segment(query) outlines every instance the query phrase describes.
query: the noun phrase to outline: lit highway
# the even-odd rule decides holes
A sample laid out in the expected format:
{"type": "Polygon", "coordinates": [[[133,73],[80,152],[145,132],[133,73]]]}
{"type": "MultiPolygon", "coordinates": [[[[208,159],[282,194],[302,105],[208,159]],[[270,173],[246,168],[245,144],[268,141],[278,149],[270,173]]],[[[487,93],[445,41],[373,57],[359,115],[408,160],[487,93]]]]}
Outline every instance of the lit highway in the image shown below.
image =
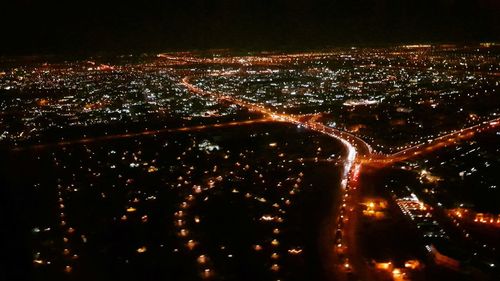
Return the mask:
{"type": "MultiPolygon", "coordinates": [[[[337,210],[335,210],[321,239],[332,249],[339,254],[328,255],[333,267],[332,272],[338,279],[342,280],[354,272],[361,280],[373,280],[373,276],[366,263],[359,252],[358,244],[355,233],[358,219],[356,213],[359,204],[362,197],[357,181],[363,164],[373,167],[382,167],[432,152],[441,148],[458,144],[462,140],[467,139],[482,131],[498,127],[500,123],[499,119],[490,120],[471,127],[455,131],[420,144],[414,145],[398,152],[391,154],[376,153],[367,142],[353,134],[323,124],[317,121],[320,116],[314,114],[300,116],[276,112],[263,106],[245,101],[237,98],[232,95],[223,93],[206,91],[191,83],[192,79],[204,77],[199,75],[185,76],[181,83],[191,92],[198,95],[214,97],[218,102],[234,104],[254,112],[258,112],[275,121],[286,122],[309,129],[339,140],[347,151],[345,159],[342,161],[343,169],[341,180],[341,201],[337,210]],[[342,241],[335,241],[332,237],[338,232],[342,233],[342,241]]],[[[190,62],[215,64],[222,63],[241,64],[241,61],[210,60],[191,58],[179,58],[168,56],[170,60],[183,60],[190,62]]],[[[257,62],[260,64],[280,63],[290,61],[290,56],[275,57],[257,62]]],[[[243,75],[238,71],[228,71],[230,72],[212,73],[209,76],[220,76],[243,75]]],[[[339,164],[339,161],[330,161],[334,164],[339,164]]],[[[244,62],[251,65],[252,60],[244,62]]]]}
{"type": "Polygon", "coordinates": [[[479,124],[452,132],[434,139],[430,139],[426,142],[402,150],[393,154],[385,155],[380,154],[372,155],[370,157],[363,159],[363,163],[365,163],[374,166],[380,165],[381,166],[388,165],[430,153],[442,148],[457,145],[461,141],[472,138],[478,133],[488,130],[494,129],[500,127],[500,117],[489,121],[485,121],[479,124]]]}
{"type": "Polygon", "coordinates": [[[95,142],[107,141],[121,139],[133,138],[143,136],[152,136],[167,133],[184,132],[197,131],[216,128],[222,128],[262,123],[271,122],[276,122],[276,120],[269,118],[262,118],[258,119],[254,119],[241,121],[234,121],[230,122],[205,125],[192,126],[176,128],[169,128],[153,130],[147,130],[138,132],[130,133],[116,134],[85,138],[72,140],[62,141],[54,143],[50,143],[40,144],[15,148],[16,151],[31,149],[40,149],[57,146],[63,146],[79,144],[87,144],[95,142]]]}
{"type": "Polygon", "coordinates": [[[13,183],[13,192],[20,198],[34,198],[21,205],[34,215],[28,225],[35,240],[31,258],[39,279],[52,279],[60,273],[79,279],[101,275],[100,265],[136,280],[151,270],[166,277],[183,276],[182,280],[250,279],[255,280],[463,280],[456,276],[469,274],[468,266],[485,265],[484,276],[500,274],[495,265],[500,263],[499,243],[496,238],[500,224],[498,183],[500,120],[497,46],[404,45],[380,48],[335,48],[314,52],[251,52],[228,50],[195,51],[112,58],[102,57],[60,62],[48,58],[43,62],[7,64],[0,72],[0,90],[5,98],[0,105],[0,143],[4,146],[10,163],[5,178],[13,183]],[[463,263],[459,271],[452,272],[439,262],[440,253],[463,263]],[[468,252],[467,258],[448,250],[447,246],[468,252]]]}

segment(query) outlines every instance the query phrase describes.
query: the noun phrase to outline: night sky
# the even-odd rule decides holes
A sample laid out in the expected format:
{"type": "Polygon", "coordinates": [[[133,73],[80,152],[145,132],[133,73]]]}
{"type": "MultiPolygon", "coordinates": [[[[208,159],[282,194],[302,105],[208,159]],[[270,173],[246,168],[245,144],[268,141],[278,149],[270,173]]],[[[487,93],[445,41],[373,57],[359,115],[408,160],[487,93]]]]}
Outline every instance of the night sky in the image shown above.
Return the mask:
{"type": "Polygon", "coordinates": [[[176,0],[132,1],[58,0],[12,0],[10,4],[2,3],[2,38],[0,46],[0,54],[76,53],[87,52],[93,53],[106,52],[116,53],[167,50],[178,50],[220,48],[267,49],[280,48],[313,48],[346,45],[363,45],[426,42],[459,42],[498,41],[500,37],[500,1],[496,0],[281,0],[176,0]]]}

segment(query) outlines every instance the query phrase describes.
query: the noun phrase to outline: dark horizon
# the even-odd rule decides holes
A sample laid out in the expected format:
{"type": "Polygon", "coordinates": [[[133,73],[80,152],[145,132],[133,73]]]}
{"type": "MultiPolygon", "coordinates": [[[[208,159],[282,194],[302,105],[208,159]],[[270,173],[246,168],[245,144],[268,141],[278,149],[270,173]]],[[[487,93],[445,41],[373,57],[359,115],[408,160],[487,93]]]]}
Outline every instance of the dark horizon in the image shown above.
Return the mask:
{"type": "Polygon", "coordinates": [[[492,0],[461,1],[447,0],[402,1],[392,0],[348,1],[304,0],[233,1],[225,0],[204,1],[198,0],[172,1],[151,1],[146,4],[135,4],[112,1],[103,4],[96,1],[74,1],[70,3],[59,3],[53,0],[45,1],[24,0],[4,5],[4,34],[0,50],[0,55],[132,53],[158,51],[227,48],[265,50],[280,48],[302,49],[335,46],[359,46],[389,44],[424,43],[468,43],[500,40],[500,2],[492,0]]]}

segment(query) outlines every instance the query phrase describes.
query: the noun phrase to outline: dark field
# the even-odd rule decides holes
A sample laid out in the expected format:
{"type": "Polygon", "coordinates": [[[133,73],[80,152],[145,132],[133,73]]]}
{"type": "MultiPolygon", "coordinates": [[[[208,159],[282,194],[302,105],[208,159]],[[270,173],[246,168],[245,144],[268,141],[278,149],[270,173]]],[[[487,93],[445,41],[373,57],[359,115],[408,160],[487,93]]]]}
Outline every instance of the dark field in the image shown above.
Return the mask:
{"type": "Polygon", "coordinates": [[[326,158],[334,154],[341,156],[342,148],[330,139],[291,126],[271,123],[220,130],[209,130],[190,133],[179,133],[79,145],[61,146],[51,150],[31,149],[10,153],[8,171],[8,208],[17,217],[7,233],[12,241],[14,261],[23,263],[28,270],[33,262],[34,268],[21,273],[33,280],[66,280],[70,275],[73,280],[145,279],[196,280],[204,277],[228,280],[270,280],[285,278],[289,280],[324,279],[320,257],[322,248],[318,240],[321,223],[329,212],[337,190],[339,170],[329,165],[314,162],[314,157],[326,158]]]}

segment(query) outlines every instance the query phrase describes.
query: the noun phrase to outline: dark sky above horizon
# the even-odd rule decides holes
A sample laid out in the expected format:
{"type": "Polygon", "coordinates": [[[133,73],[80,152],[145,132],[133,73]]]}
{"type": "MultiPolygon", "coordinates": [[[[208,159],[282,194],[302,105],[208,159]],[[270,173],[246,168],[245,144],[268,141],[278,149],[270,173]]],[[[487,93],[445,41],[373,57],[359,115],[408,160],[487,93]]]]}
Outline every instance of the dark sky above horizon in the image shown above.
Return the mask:
{"type": "Polygon", "coordinates": [[[2,38],[0,46],[0,54],[77,53],[115,52],[223,48],[267,49],[284,47],[301,48],[341,45],[363,45],[392,43],[500,41],[500,1],[496,0],[169,0],[132,1],[102,0],[67,0],[7,0],[8,4],[2,3],[2,38]]]}

